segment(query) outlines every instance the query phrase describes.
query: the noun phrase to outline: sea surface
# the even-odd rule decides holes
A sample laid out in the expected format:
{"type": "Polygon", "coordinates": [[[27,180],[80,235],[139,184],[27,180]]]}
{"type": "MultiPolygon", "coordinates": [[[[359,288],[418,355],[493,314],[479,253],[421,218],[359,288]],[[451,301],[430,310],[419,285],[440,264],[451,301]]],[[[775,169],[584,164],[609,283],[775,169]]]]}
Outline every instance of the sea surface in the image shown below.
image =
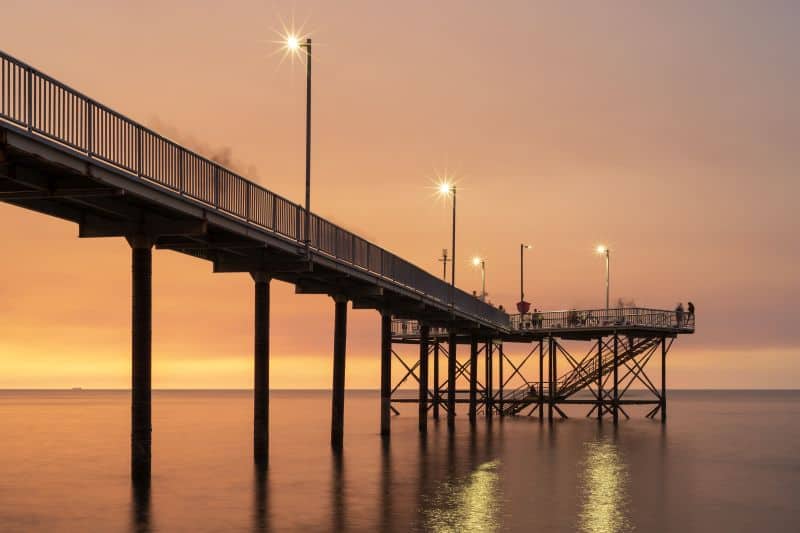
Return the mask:
{"type": "Polygon", "coordinates": [[[0,391],[0,532],[28,531],[502,531],[675,532],[800,531],[800,392],[670,391],[667,424],[645,419],[642,409],[631,409],[632,418],[614,425],[585,418],[581,410],[570,409],[571,418],[551,424],[532,418],[481,419],[471,432],[465,413],[459,413],[455,434],[448,434],[446,420],[430,421],[428,437],[419,438],[415,406],[407,406],[393,420],[391,440],[384,442],[378,434],[379,400],[376,391],[347,391],[345,451],[339,459],[329,449],[330,392],[318,391],[274,391],[271,395],[270,464],[266,472],[255,467],[252,457],[252,394],[244,391],[155,391],[153,397],[153,464],[149,490],[132,486],[129,475],[130,393],[122,391],[0,391]]]}

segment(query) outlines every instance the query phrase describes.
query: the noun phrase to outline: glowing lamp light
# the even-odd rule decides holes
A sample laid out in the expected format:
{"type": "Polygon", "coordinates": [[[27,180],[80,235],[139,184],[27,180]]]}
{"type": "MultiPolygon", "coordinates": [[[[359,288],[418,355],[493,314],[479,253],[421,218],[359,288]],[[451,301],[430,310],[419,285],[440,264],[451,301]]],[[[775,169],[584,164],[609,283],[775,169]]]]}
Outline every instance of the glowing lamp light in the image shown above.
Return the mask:
{"type": "Polygon", "coordinates": [[[596,253],[601,254],[605,254],[608,250],[608,248],[604,245],[598,245],[596,248],[596,253]]]}
{"type": "Polygon", "coordinates": [[[443,195],[446,195],[451,193],[453,189],[453,185],[451,183],[447,182],[441,182],[438,186],[438,192],[443,195]]]}
{"type": "Polygon", "coordinates": [[[293,35],[289,35],[286,39],[286,47],[291,51],[298,51],[300,47],[300,40],[297,36],[293,35]]]}
{"type": "Polygon", "coordinates": [[[475,266],[479,266],[481,264],[482,260],[480,257],[474,257],[472,260],[472,264],[475,266]]]}

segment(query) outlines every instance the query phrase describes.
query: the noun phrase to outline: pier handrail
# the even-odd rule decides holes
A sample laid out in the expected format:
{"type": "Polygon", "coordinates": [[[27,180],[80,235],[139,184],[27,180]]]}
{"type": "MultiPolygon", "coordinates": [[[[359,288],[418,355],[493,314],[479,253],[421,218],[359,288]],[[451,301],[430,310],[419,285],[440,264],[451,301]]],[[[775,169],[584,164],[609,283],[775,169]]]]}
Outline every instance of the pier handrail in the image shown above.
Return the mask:
{"type": "MultiPolygon", "coordinates": [[[[312,213],[308,235],[305,230],[305,208],[260,186],[207,158],[189,150],[7,54],[0,50],[0,120],[15,125],[29,134],[43,137],[85,157],[111,166],[134,179],[143,180],[167,189],[187,199],[300,245],[308,238],[312,251],[365,271],[449,306],[451,302],[450,284],[378,246],[312,213]]],[[[457,288],[452,303],[456,311],[483,320],[503,329],[508,329],[509,318],[506,313],[457,288]]]]}
{"type": "Polygon", "coordinates": [[[627,308],[547,311],[530,312],[523,315],[517,314],[510,315],[511,331],[561,330],[574,329],[589,329],[623,327],[639,327],[657,329],[666,329],[686,331],[693,331],[695,326],[695,315],[684,311],[680,319],[676,310],[667,310],[632,307],[627,308]]]}

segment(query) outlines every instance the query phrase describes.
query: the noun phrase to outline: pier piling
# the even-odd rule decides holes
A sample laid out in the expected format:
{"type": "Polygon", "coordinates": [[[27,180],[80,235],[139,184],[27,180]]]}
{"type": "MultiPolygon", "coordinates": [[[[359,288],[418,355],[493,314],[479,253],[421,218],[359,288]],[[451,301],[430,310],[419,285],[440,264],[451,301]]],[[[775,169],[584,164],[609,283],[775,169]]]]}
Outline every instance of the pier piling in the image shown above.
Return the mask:
{"type": "Polygon", "coordinates": [[[381,435],[386,436],[390,435],[391,419],[391,359],[392,355],[391,314],[385,310],[381,315],[381,396],[380,431],[381,435]]]}
{"type": "Polygon", "coordinates": [[[270,328],[270,278],[268,274],[261,272],[255,272],[251,274],[255,283],[254,332],[254,459],[257,464],[265,464],[268,460],[269,434],[269,368],[270,346],[269,332],[270,328]]]}
{"type": "Polygon", "coordinates": [[[419,414],[419,430],[422,434],[427,432],[428,386],[429,347],[429,336],[430,328],[426,323],[420,326],[420,339],[419,348],[420,362],[418,416],[419,414]]]}
{"type": "Polygon", "coordinates": [[[477,383],[478,361],[478,341],[477,334],[473,332],[470,339],[470,361],[469,384],[469,418],[470,424],[474,425],[476,423],[477,407],[477,383]]]}
{"type": "Polygon", "coordinates": [[[597,386],[598,390],[597,392],[598,398],[597,411],[598,409],[597,416],[598,420],[602,420],[604,407],[603,388],[603,367],[602,356],[603,340],[601,336],[598,340],[597,369],[598,368],[597,386]]]}
{"type": "Polygon", "coordinates": [[[433,360],[434,364],[433,371],[433,384],[434,388],[433,397],[433,416],[434,420],[439,420],[440,388],[439,365],[439,349],[440,345],[438,339],[434,341],[434,355],[433,360]]]}
{"type": "Polygon", "coordinates": [[[149,477],[151,460],[151,438],[152,434],[151,415],[151,352],[152,328],[152,239],[138,235],[127,238],[132,250],[132,400],[131,423],[131,469],[133,477],[149,477]]]}
{"type": "Polygon", "coordinates": [[[666,338],[662,336],[661,341],[661,392],[660,404],[661,410],[661,422],[665,424],[667,416],[666,393],[666,359],[667,351],[666,338]]]}
{"type": "Polygon", "coordinates": [[[618,392],[618,336],[615,331],[613,341],[613,404],[612,415],[614,424],[618,424],[618,400],[619,402],[618,392]]]}
{"type": "Polygon", "coordinates": [[[448,426],[449,430],[455,430],[455,409],[456,365],[457,349],[456,334],[455,330],[451,328],[448,338],[448,379],[447,402],[447,408],[448,426]]]}
{"type": "Polygon", "coordinates": [[[332,403],[331,440],[331,446],[335,452],[341,452],[343,447],[345,369],[347,323],[347,297],[337,295],[334,299],[335,305],[334,345],[333,370],[332,403]]]}

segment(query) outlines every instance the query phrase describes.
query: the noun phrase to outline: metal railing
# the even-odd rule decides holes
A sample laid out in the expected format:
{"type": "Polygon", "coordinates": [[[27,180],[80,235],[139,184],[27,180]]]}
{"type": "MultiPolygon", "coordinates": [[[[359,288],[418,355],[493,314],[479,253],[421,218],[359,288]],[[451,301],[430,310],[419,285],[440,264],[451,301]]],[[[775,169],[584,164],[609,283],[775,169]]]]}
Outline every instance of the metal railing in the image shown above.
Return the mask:
{"type": "MultiPolygon", "coordinates": [[[[24,63],[0,51],[0,118],[33,134],[46,138],[90,158],[112,166],[135,178],[156,184],[180,195],[299,244],[304,244],[306,238],[304,208],[246,179],[210,160],[189,150],[116,112],[24,63]]],[[[311,213],[308,237],[312,250],[376,275],[447,305],[451,303],[450,286],[437,277],[322,218],[311,213]]],[[[457,289],[452,304],[458,312],[478,318],[503,328],[508,327],[509,315],[457,289]]]]}
{"type": "Polygon", "coordinates": [[[693,331],[695,326],[695,316],[687,312],[680,313],[675,311],[641,308],[620,308],[614,309],[576,310],[531,312],[523,315],[515,314],[510,316],[511,330],[516,331],[612,328],[617,327],[637,327],[674,330],[693,331]]]}

